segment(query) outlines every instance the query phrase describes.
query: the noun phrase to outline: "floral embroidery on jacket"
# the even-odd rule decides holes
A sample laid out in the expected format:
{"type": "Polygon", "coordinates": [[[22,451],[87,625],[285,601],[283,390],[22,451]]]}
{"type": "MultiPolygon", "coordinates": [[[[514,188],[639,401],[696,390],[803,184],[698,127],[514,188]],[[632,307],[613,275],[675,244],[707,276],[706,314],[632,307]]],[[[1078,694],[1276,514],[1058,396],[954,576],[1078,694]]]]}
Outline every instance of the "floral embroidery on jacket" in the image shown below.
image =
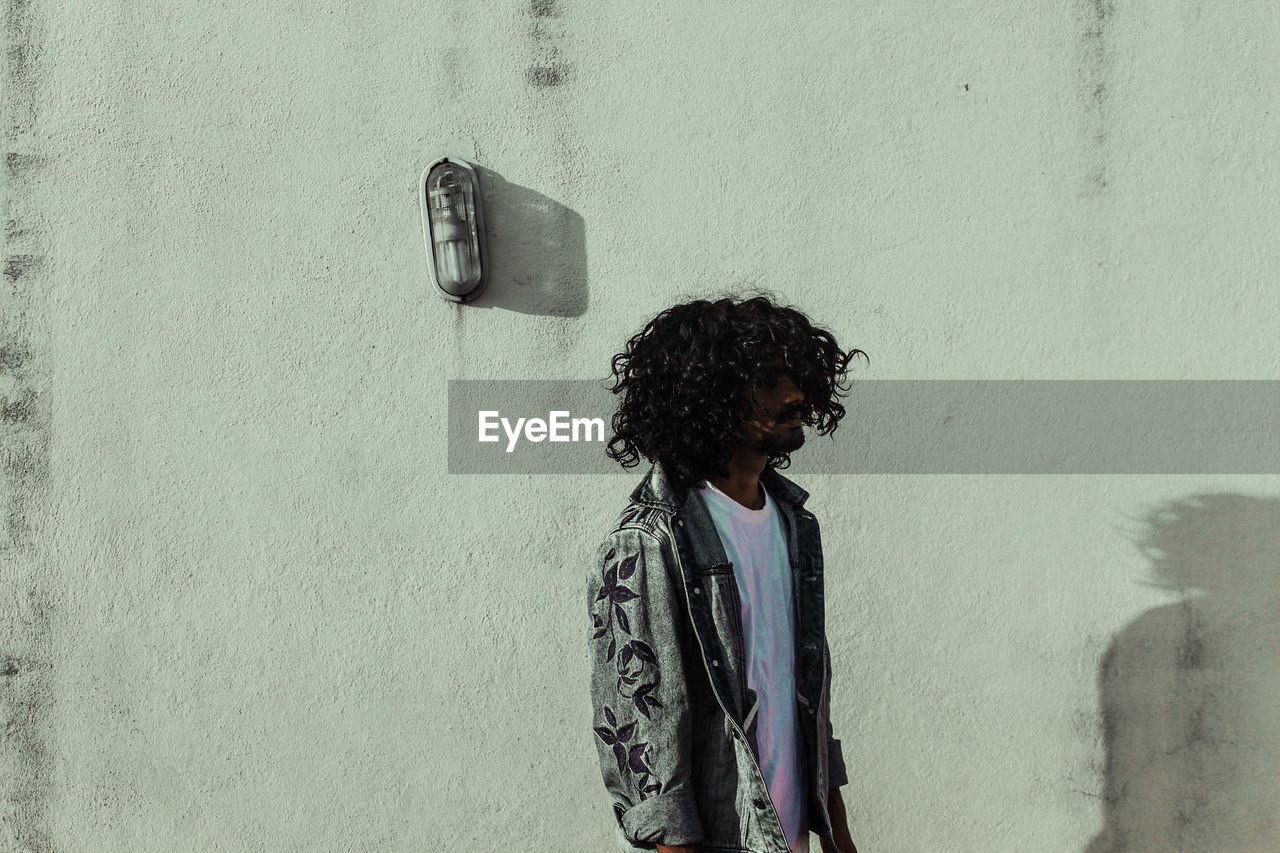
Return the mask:
{"type": "MultiPolygon", "coordinates": [[[[657,657],[650,645],[633,636],[624,605],[640,597],[622,582],[633,576],[639,555],[631,555],[605,569],[602,586],[594,602],[605,602],[605,618],[593,613],[594,641],[609,637],[605,660],[614,661],[618,673],[617,691],[620,696],[630,701],[645,718],[651,719],[650,709],[664,707],[652,693],[659,683],[657,657]],[[619,631],[624,641],[619,648],[619,631]]],[[[636,721],[619,726],[614,710],[606,705],[602,711],[608,726],[597,726],[594,730],[604,743],[611,746],[621,775],[630,773],[641,800],[661,792],[661,783],[651,778],[653,772],[648,763],[648,742],[630,742],[636,733],[636,721]]],[[[616,549],[610,549],[604,560],[606,566],[616,553],[616,549]]]]}
{"type": "Polygon", "coordinates": [[[603,709],[608,726],[596,726],[595,731],[604,743],[611,745],[620,773],[625,776],[629,771],[633,776],[641,801],[651,794],[661,793],[661,784],[656,780],[651,779],[652,770],[648,763],[648,744],[643,742],[629,743],[635,733],[636,725],[635,721],[619,727],[613,710],[607,706],[603,709]]]}

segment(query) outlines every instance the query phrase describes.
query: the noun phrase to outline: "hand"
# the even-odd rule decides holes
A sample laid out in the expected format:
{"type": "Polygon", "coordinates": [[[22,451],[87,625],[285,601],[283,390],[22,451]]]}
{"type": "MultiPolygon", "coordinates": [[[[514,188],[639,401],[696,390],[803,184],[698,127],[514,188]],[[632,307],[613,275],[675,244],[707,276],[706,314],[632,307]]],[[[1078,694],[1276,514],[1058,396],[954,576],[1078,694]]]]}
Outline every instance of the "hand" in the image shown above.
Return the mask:
{"type": "Polygon", "coordinates": [[[828,811],[831,822],[835,844],[830,843],[827,839],[821,838],[822,853],[859,853],[849,833],[847,817],[841,795],[838,788],[830,791],[828,798],[828,811]]]}

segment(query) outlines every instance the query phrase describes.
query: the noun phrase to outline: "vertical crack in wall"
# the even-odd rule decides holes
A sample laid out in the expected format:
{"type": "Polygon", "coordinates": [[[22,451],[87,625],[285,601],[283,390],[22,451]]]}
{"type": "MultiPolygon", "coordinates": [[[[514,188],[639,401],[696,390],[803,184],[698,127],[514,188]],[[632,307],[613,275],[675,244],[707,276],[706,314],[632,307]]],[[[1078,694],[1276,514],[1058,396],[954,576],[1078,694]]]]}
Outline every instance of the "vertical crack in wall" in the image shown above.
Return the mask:
{"type": "Polygon", "coordinates": [[[7,148],[2,179],[4,218],[4,277],[0,281],[0,484],[4,521],[0,536],[0,714],[3,719],[0,760],[4,788],[0,806],[0,848],[23,851],[55,851],[47,820],[48,799],[52,788],[51,759],[46,735],[53,698],[51,607],[53,600],[35,535],[41,520],[40,506],[49,474],[50,406],[47,392],[48,365],[45,356],[46,259],[42,251],[43,235],[32,192],[47,164],[39,153],[36,132],[39,89],[38,21],[30,0],[6,0],[2,17],[5,54],[2,114],[7,148]]]}

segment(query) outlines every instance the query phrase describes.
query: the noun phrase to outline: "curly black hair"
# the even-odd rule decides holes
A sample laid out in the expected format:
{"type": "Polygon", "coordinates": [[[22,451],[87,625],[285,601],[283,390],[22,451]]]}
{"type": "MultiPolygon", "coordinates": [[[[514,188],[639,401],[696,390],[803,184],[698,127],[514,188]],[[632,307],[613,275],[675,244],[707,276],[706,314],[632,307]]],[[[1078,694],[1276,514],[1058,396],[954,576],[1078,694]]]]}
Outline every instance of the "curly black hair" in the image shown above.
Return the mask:
{"type": "MultiPolygon", "coordinates": [[[[732,449],[748,412],[747,394],[752,395],[781,369],[792,376],[804,394],[803,421],[824,435],[834,432],[846,411],[836,398],[850,389],[843,381],[850,361],[858,354],[869,360],[862,350],[843,351],[830,331],[817,327],[799,309],[779,304],[766,293],[739,299],[696,300],[664,310],[627,342],[625,351],[612,357],[613,393],[625,395],[612,420],[613,435],[605,453],[626,468],[637,466],[641,455],[652,462],[661,460],[678,485],[690,485],[711,477],[727,476],[732,449]]],[[[767,465],[785,469],[790,463],[789,454],[769,455],[767,465]]]]}

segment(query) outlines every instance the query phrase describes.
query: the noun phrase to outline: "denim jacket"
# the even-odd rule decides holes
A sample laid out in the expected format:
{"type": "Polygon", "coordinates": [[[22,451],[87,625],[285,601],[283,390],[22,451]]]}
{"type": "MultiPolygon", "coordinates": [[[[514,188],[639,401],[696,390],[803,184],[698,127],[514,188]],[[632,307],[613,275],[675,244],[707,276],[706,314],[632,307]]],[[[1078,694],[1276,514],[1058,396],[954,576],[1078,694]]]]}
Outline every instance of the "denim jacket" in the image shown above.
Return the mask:
{"type": "MultiPolygon", "coordinates": [[[[758,763],[755,721],[756,695],[748,686],[740,598],[734,574],[706,505],[694,489],[675,489],[662,462],[654,464],[598,550],[588,573],[588,601],[593,623],[589,649],[594,740],[618,825],[616,835],[623,850],[652,850],[655,843],[697,845],[699,850],[757,853],[788,853],[785,836],[758,763]]],[[[833,738],[829,712],[830,660],[824,628],[823,561],[818,522],[802,505],[809,493],[769,467],[760,476],[782,515],[787,536],[796,611],[796,699],[801,732],[800,748],[810,831],[831,838],[826,792],[848,782],[839,742],[833,738]]]]}

